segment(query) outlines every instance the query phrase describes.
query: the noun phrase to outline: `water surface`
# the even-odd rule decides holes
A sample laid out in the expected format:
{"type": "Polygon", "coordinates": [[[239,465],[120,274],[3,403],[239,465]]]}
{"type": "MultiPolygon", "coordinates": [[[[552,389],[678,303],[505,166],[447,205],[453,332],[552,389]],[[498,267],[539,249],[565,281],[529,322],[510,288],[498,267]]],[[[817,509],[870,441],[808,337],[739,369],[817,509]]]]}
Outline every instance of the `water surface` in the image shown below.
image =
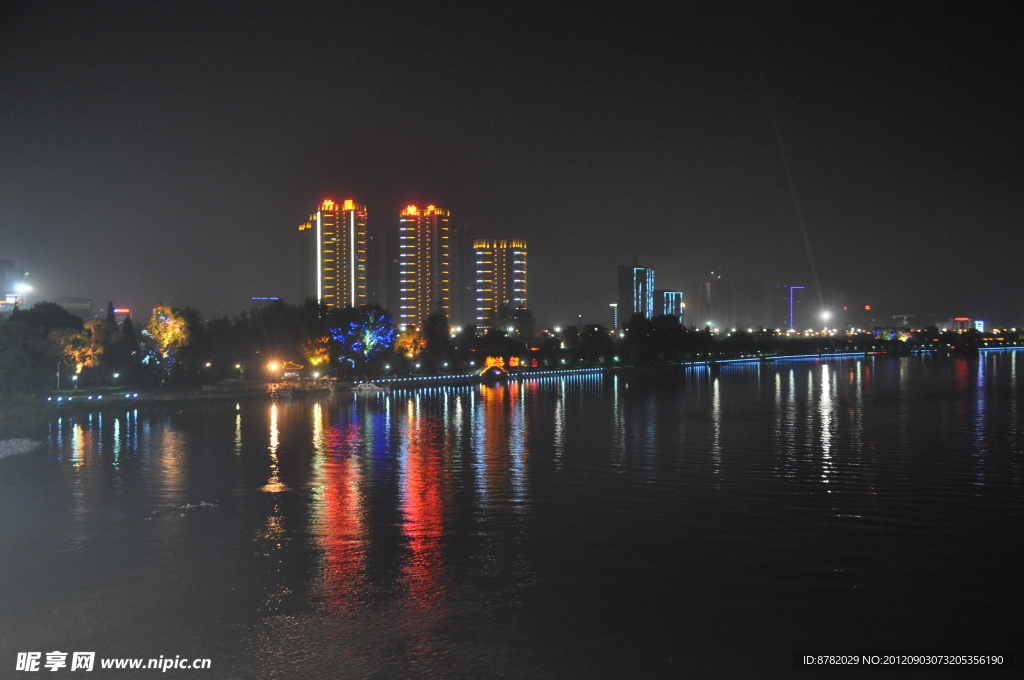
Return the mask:
{"type": "Polygon", "coordinates": [[[242,402],[211,402],[172,408],[114,409],[53,419],[38,434],[39,448],[0,459],[0,667],[13,668],[17,651],[96,651],[98,657],[206,657],[213,669],[166,675],[221,678],[778,677],[791,675],[794,649],[987,649],[1019,647],[1020,565],[1024,555],[1021,354],[1009,352],[965,358],[929,356],[758,364],[658,372],[574,375],[508,384],[242,402]]]}

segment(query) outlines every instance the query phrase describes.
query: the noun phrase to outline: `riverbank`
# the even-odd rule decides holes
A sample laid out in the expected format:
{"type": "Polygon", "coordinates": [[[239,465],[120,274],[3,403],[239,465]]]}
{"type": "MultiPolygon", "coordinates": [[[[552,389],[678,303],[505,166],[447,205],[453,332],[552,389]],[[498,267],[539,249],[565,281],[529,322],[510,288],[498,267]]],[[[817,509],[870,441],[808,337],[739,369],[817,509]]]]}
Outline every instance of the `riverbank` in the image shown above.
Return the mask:
{"type": "MultiPolygon", "coordinates": [[[[77,412],[121,406],[168,405],[217,400],[279,399],[332,392],[327,383],[231,381],[223,384],[202,386],[175,386],[115,391],[111,390],[91,392],[82,390],[39,396],[29,395],[10,397],[0,401],[0,435],[12,436],[29,431],[28,420],[61,412],[77,412]]],[[[373,382],[395,389],[415,389],[554,378],[573,375],[630,372],[670,372],[698,368],[719,369],[734,365],[818,361],[836,361],[863,358],[917,354],[935,354],[938,350],[920,349],[901,353],[885,352],[849,352],[733,357],[650,365],[622,365],[518,371],[495,371],[484,374],[450,374],[372,378],[373,382]]],[[[333,392],[350,393],[355,382],[335,382],[333,392]]],[[[1021,350],[1020,347],[980,348],[980,353],[1021,350]]]]}

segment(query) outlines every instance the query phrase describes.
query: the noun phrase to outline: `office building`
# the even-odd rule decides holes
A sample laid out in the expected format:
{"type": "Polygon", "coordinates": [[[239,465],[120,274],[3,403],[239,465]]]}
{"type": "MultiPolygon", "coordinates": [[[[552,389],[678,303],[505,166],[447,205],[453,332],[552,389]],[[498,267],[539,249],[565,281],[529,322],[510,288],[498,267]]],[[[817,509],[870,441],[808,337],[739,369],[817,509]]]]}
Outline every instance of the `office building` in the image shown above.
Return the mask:
{"type": "Polygon", "coordinates": [[[474,240],[473,245],[476,278],[475,295],[476,302],[475,315],[476,326],[481,329],[493,329],[499,308],[503,306],[512,309],[527,307],[527,247],[525,241],[515,240],[474,240]]]}
{"type": "Polygon", "coordinates": [[[0,259],[0,315],[11,313],[15,308],[24,305],[24,296],[28,288],[25,281],[28,274],[17,269],[15,260],[0,259]]]}
{"type": "Polygon", "coordinates": [[[81,297],[68,297],[55,297],[54,302],[59,305],[69,313],[79,317],[85,322],[94,318],[93,307],[93,302],[91,298],[81,297]]]}
{"type": "Polygon", "coordinates": [[[315,299],[328,308],[363,305],[368,302],[367,251],[367,208],[349,199],[339,203],[327,198],[299,229],[304,239],[302,259],[303,297],[315,299]]]}
{"type": "Polygon", "coordinates": [[[654,302],[654,273],[652,269],[636,266],[618,266],[618,314],[620,322],[625,325],[633,315],[640,315],[649,319],[655,317],[654,302]]]}
{"type": "Polygon", "coordinates": [[[773,318],[775,327],[781,330],[805,330],[809,328],[811,321],[807,317],[804,307],[804,295],[806,288],[802,286],[784,285],[777,285],[775,289],[773,318]]]}
{"type": "Polygon", "coordinates": [[[763,283],[744,277],[732,278],[711,272],[708,278],[700,283],[697,305],[697,318],[692,321],[693,325],[699,328],[708,326],[722,330],[731,329],[746,329],[776,328],[781,327],[775,318],[774,303],[772,299],[772,291],[763,283]]]}
{"type": "Polygon", "coordinates": [[[656,315],[674,316],[678,319],[681,325],[686,326],[684,295],[682,291],[660,290],[654,291],[654,309],[656,315]]]}
{"type": "Polygon", "coordinates": [[[454,251],[454,229],[451,223],[450,211],[431,205],[421,209],[413,204],[401,210],[398,233],[398,313],[395,319],[400,326],[421,326],[431,313],[438,310],[449,316],[458,304],[456,297],[458,283],[453,279],[457,255],[454,251]]]}

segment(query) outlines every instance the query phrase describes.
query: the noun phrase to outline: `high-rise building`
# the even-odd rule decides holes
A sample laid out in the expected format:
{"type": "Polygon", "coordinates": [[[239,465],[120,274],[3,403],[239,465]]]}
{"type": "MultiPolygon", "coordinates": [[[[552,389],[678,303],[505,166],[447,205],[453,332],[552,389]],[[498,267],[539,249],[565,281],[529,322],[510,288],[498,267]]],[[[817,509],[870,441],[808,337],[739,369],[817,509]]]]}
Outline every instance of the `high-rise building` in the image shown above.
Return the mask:
{"type": "Polygon", "coordinates": [[[94,318],[93,309],[93,302],[91,298],[79,297],[66,297],[55,297],[54,302],[59,305],[71,314],[80,317],[84,322],[94,318]]]}
{"type": "Polygon", "coordinates": [[[654,273],[652,269],[636,266],[618,266],[618,312],[620,323],[626,323],[634,315],[641,315],[649,319],[655,315],[654,306],[654,273]]]}
{"type": "Polygon", "coordinates": [[[25,281],[28,274],[17,269],[15,260],[2,259],[0,263],[0,315],[12,312],[17,307],[21,306],[24,302],[24,296],[27,289],[25,281]]]}
{"type": "Polygon", "coordinates": [[[656,290],[654,293],[654,307],[656,315],[675,316],[680,322],[680,324],[685,326],[685,310],[684,295],[682,291],[662,290],[656,290]]]}
{"type": "Polygon", "coordinates": [[[452,300],[448,315],[451,323],[457,325],[473,323],[476,318],[476,287],[475,260],[473,232],[466,224],[454,220],[450,225],[452,256],[451,278],[452,282],[452,300]]]}
{"type": "Polygon", "coordinates": [[[692,323],[699,328],[706,327],[721,329],[754,329],[778,327],[775,319],[770,289],[762,283],[745,277],[724,277],[711,271],[709,277],[700,283],[696,312],[696,318],[692,323]]]}
{"type": "Polygon", "coordinates": [[[420,326],[435,309],[450,315],[455,304],[456,284],[453,271],[456,256],[453,245],[454,240],[450,212],[431,205],[421,209],[413,204],[401,211],[399,226],[398,259],[398,323],[402,326],[420,326]]]}
{"type": "Polygon", "coordinates": [[[498,309],[503,306],[513,309],[527,307],[527,289],[526,284],[527,262],[527,247],[525,241],[515,240],[475,240],[473,244],[476,278],[475,294],[476,300],[476,325],[483,330],[493,328],[498,309]]]}
{"type": "Polygon", "coordinates": [[[783,330],[803,330],[809,328],[810,321],[807,317],[803,306],[805,286],[777,285],[775,289],[774,304],[774,321],[777,328],[783,330]]]}
{"type": "Polygon", "coordinates": [[[16,273],[16,264],[14,260],[0,259],[0,300],[7,294],[15,292],[15,286],[17,282],[16,273]]]}
{"type": "Polygon", "coordinates": [[[339,204],[327,198],[299,229],[304,235],[306,245],[302,258],[303,297],[316,299],[325,306],[331,308],[366,304],[368,300],[367,257],[367,207],[348,199],[339,204]]]}

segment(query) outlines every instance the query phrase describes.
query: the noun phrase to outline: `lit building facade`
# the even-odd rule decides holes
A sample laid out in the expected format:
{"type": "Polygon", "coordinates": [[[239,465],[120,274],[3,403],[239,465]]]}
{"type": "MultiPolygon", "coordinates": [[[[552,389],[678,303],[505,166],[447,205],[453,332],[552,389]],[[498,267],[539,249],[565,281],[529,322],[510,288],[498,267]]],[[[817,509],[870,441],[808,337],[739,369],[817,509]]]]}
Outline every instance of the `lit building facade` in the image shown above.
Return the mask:
{"type": "Polygon", "coordinates": [[[493,327],[498,309],[503,306],[513,309],[527,307],[527,246],[524,240],[475,240],[473,244],[476,278],[475,294],[476,300],[476,323],[479,329],[489,329],[493,327]]]}
{"type": "Polygon", "coordinates": [[[650,319],[655,315],[654,304],[654,269],[636,266],[618,266],[618,314],[620,322],[624,324],[634,315],[640,315],[650,319]]]}
{"type": "Polygon", "coordinates": [[[421,209],[413,204],[401,211],[398,234],[398,323],[402,326],[421,326],[432,312],[439,309],[447,315],[452,312],[456,290],[453,270],[455,265],[454,232],[449,211],[431,205],[421,209]]]}
{"type": "Polygon", "coordinates": [[[685,326],[685,310],[684,295],[682,291],[662,290],[656,290],[654,293],[654,306],[656,315],[674,316],[679,320],[681,325],[685,326]]]}
{"type": "Polygon", "coordinates": [[[303,255],[303,297],[316,299],[325,306],[331,308],[362,305],[368,302],[367,257],[367,210],[365,205],[356,204],[351,198],[339,203],[327,198],[299,229],[304,235],[306,246],[303,255]]]}
{"type": "Polygon", "coordinates": [[[805,318],[804,307],[805,286],[783,285],[777,285],[775,289],[775,296],[774,317],[778,328],[782,330],[804,330],[810,328],[811,321],[805,318]]]}

